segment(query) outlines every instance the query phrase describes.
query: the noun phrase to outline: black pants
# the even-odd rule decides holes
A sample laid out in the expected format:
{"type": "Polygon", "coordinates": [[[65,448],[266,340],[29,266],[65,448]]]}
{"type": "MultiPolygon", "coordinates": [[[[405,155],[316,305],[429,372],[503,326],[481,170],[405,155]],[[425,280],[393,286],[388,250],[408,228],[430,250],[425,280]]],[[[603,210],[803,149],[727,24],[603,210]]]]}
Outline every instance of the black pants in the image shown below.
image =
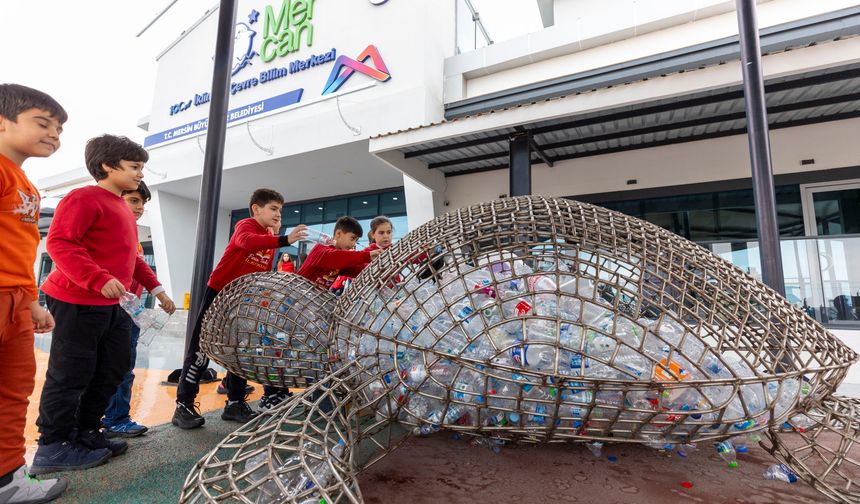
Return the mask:
{"type": "Polygon", "coordinates": [[[37,424],[41,433],[40,444],[48,444],[67,440],[74,429],[85,430],[99,428],[101,419],[112,396],[130,368],[130,335],[131,319],[118,305],[102,306],[80,305],[63,302],[47,296],[47,304],[56,324],[53,334],[45,383],[41,396],[37,424]]]}
{"type": "MultiPolygon", "coordinates": [[[[200,349],[200,333],[203,320],[205,314],[219,292],[207,286],[201,308],[197,314],[189,345],[186,351],[182,370],[179,380],[177,392],[177,401],[190,406],[194,403],[199,391],[199,382],[209,363],[209,359],[200,349]]],[[[227,394],[230,401],[244,400],[247,380],[243,378],[228,372],[226,378],[227,394]]]]}

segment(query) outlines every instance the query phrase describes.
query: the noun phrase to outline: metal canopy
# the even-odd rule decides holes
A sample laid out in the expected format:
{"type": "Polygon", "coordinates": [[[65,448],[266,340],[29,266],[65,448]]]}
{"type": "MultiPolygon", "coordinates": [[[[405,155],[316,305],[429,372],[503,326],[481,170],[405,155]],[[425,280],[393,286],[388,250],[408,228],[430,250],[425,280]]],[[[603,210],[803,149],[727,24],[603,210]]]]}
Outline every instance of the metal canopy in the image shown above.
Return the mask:
{"type": "MultiPolygon", "coordinates": [[[[509,152],[508,140],[513,133],[526,130],[533,136],[531,163],[552,163],[564,160],[741,134],[747,133],[742,86],[732,87],[615,109],[482,132],[410,147],[403,150],[405,157],[418,159],[450,176],[507,168],[509,152]]],[[[769,80],[765,85],[770,128],[775,129],[860,117],[860,65],[855,64],[769,80]]]]}

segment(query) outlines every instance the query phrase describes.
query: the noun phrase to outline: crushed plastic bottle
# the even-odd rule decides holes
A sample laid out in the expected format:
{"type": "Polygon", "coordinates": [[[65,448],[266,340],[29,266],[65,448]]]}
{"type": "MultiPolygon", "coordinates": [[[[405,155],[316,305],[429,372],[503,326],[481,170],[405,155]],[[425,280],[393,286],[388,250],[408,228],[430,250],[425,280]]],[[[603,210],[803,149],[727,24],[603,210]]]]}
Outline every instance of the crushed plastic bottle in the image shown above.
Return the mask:
{"type": "Polygon", "coordinates": [[[777,480],[789,483],[795,483],[798,479],[795,473],[791,471],[788,467],[783,464],[774,464],[767,469],[763,474],[763,478],[770,480],[777,480]]]}
{"type": "Polygon", "coordinates": [[[677,455],[682,458],[686,458],[693,452],[697,450],[697,445],[691,443],[684,444],[678,445],[677,450],[677,455]]]}
{"type": "Polygon", "coordinates": [[[604,445],[602,442],[594,442],[590,443],[586,443],[586,447],[591,453],[595,458],[600,458],[602,453],[602,449],[604,445]]]}
{"type": "Polygon", "coordinates": [[[140,333],[139,342],[146,346],[150,345],[158,332],[162,330],[169,319],[170,315],[160,310],[146,309],[143,303],[134,293],[127,291],[119,300],[120,307],[129,314],[133,323],[140,328],[140,333]]]}
{"type": "Polygon", "coordinates": [[[505,441],[501,439],[484,437],[479,437],[474,439],[471,443],[472,446],[481,447],[485,447],[491,450],[495,453],[500,453],[505,441]]]}

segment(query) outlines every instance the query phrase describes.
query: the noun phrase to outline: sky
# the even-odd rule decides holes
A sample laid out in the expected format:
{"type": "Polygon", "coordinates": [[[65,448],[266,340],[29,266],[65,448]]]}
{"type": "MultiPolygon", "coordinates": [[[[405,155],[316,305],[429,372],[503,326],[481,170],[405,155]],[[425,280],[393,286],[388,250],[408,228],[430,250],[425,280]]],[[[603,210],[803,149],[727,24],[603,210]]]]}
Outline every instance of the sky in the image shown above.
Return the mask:
{"type": "MultiPolygon", "coordinates": [[[[0,82],[20,83],[47,92],[60,102],[70,115],[61,138],[62,148],[49,158],[28,160],[23,166],[27,174],[36,181],[47,176],[83,166],[83,151],[87,139],[105,133],[124,135],[142,144],[146,132],[136,126],[140,118],[149,115],[157,70],[156,56],[205,13],[217,4],[217,0],[180,0],[141,37],[135,37],[171,0],[85,0],[74,2],[62,0],[0,0],[2,14],[3,64],[0,68],[0,82]]],[[[542,27],[534,0],[472,0],[494,41],[501,41],[542,27]],[[522,7],[525,3],[530,9],[527,19],[523,19],[522,7]]],[[[324,0],[333,2],[359,0],[324,0]]],[[[388,0],[394,2],[413,0],[388,0]]]]}

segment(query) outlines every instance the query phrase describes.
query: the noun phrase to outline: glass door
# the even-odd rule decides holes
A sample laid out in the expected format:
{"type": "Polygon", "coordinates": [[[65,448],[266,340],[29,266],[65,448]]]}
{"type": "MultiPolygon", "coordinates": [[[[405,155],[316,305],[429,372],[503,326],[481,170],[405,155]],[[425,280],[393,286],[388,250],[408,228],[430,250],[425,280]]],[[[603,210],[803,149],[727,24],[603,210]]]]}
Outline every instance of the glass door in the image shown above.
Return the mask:
{"type": "Polygon", "coordinates": [[[817,258],[821,279],[823,301],[822,315],[826,322],[833,324],[857,324],[860,319],[860,268],[845,267],[852,262],[850,258],[860,257],[860,242],[857,238],[860,233],[860,180],[803,185],[804,213],[807,235],[819,237],[816,241],[817,258]]]}

